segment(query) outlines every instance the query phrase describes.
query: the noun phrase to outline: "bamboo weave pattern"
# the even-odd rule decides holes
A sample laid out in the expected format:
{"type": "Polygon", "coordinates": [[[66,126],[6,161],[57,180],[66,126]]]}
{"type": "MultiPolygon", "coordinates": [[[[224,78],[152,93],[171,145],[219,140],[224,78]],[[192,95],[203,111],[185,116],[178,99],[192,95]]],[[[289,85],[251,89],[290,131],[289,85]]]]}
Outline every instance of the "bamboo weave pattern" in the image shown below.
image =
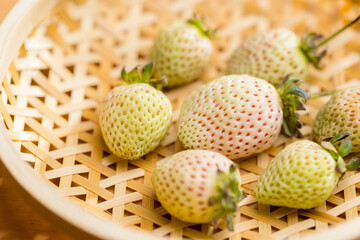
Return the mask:
{"type": "MultiPolygon", "coordinates": [[[[10,67],[6,78],[1,87],[0,110],[9,136],[22,159],[28,163],[38,175],[55,187],[63,196],[72,199],[74,203],[96,215],[115,221],[124,226],[144,229],[156,235],[173,239],[191,238],[196,239],[297,239],[305,234],[326,230],[332,225],[340,224],[359,215],[360,207],[360,172],[347,173],[326,203],[312,210],[301,210],[257,204],[252,194],[258,176],[277,153],[288,144],[297,140],[280,136],[274,146],[262,153],[237,162],[241,171],[243,187],[248,196],[240,203],[241,208],[235,214],[235,232],[226,231],[224,222],[220,222],[217,229],[208,224],[192,225],[171,217],[157,201],[150,181],[152,172],[159,161],[183,149],[176,136],[176,122],[181,104],[187,95],[202,84],[224,74],[227,61],[242,39],[254,33],[277,27],[287,27],[295,31],[299,36],[308,29],[328,35],[354,17],[359,9],[349,1],[298,0],[294,1],[238,0],[166,0],[80,1],[63,1],[33,32],[26,40],[10,67]],[[204,16],[209,25],[219,29],[217,37],[213,41],[215,51],[210,65],[201,80],[166,92],[172,102],[174,111],[174,122],[167,137],[156,150],[141,159],[132,161],[121,160],[110,153],[102,139],[98,123],[98,112],[99,104],[111,88],[122,83],[120,79],[121,68],[125,65],[129,69],[148,62],[153,37],[166,23],[191,17],[194,12],[204,16]]],[[[321,71],[311,70],[305,86],[309,91],[313,92],[360,84],[360,29],[351,28],[329,43],[329,54],[323,63],[327,66],[321,71]]],[[[307,111],[300,116],[305,125],[301,131],[310,140],[311,126],[318,110],[329,98],[322,98],[309,101],[307,111]]]]}

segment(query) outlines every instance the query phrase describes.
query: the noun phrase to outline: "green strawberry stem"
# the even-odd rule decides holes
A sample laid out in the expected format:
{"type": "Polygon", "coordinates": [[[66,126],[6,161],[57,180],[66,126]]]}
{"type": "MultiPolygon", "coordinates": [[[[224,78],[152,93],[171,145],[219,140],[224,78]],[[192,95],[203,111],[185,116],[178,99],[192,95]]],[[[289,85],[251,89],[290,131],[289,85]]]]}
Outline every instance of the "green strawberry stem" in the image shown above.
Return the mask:
{"type": "Polygon", "coordinates": [[[306,34],[303,36],[300,44],[300,48],[306,57],[309,62],[313,64],[316,69],[321,69],[320,62],[322,58],[326,56],[326,50],[321,51],[318,55],[315,50],[322,46],[331,40],[345,30],[360,20],[360,16],[358,16],[358,17],[343,27],[327,38],[318,43],[316,42],[323,38],[324,37],[320,34],[311,32],[313,33],[306,34]]]}
{"type": "Polygon", "coordinates": [[[298,110],[306,110],[304,105],[309,97],[309,94],[303,89],[295,85],[302,80],[298,79],[290,79],[288,74],[284,79],[282,84],[278,91],[279,94],[282,101],[283,109],[283,119],[282,130],[284,134],[290,137],[296,136],[297,137],[303,137],[299,130],[302,126],[302,124],[299,120],[299,115],[295,112],[298,110]]]}
{"type": "Polygon", "coordinates": [[[240,187],[239,176],[235,165],[231,165],[229,173],[224,172],[219,170],[216,181],[216,191],[215,195],[209,201],[209,205],[219,205],[221,208],[217,216],[213,220],[215,226],[217,221],[217,220],[226,215],[227,226],[229,230],[233,231],[233,214],[237,208],[237,203],[245,197],[245,195],[240,187]]]}
{"type": "Polygon", "coordinates": [[[332,95],[341,90],[335,89],[335,90],[321,91],[323,92],[314,93],[310,94],[310,95],[309,99],[313,99],[320,98],[320,97],[332,95]]]}
{"type": "Polygon", "coordinates": [[[336,89],[332,90],[324,91],[310,94],[309,100],[310,99],[315,99],[320,97],[332,95],[338,92],[346,90],[353,88],[360,87],[360,86],[353,86],[349,87],[340,89],[336,89]]]}
{"type": "Polygon", "coordinates": [[[128,84],[141,83],[146,83],[152,86],[158,90],[162,90],[160,89],[167,84],[167,80],[165,76],[156,79],[152,77],[155,61],[151,61],[151,62],[147,64],[141,69],[138,66],[129,72],[126,72],[125,68],[122,69],[121,73],[121,77],[124,82],[128,84]]]}
{"type": "Polygon", "coordinates": [[[351,151],[352,147],[352,143],[348,137],[350,134],[350,132],[346,131],[337,134],[332,138],[330,139],[328,138],[321,142],[321,146],[328,152],[330,153],[330,154],[337,163],[335,170],[340,174],[341,174],[338,181],[340,181],[347,171],[355,171],[360,165],[360,158],[357,158],[351,159],[346,165],[343,159],[343,157],[347,156],[351,151]],[[333,144],[342,140],[344,140],[337,151],[333,145],[333,144]]]}
{"type": "Polygon", "coordinates": [[[358,16],[358,17],[349,23],[347,24],[343,27],[330,36],[319,43],[314,47],[313,47],[312,51],[313,50],[323,45],[334,38],[335,37],[345,30],[349,27],[356,23],[356,22],[360,20],[360,16],[358,16]]]}
{"type": "Polygon", "coordinates": [[[206,37],[210,38],[214,37],[217,31],[217,29],[209,29],[206,25],[203,18],[202,17],[198,17],[194,15],[192,19],[187,20],[187,23],[195,27],[196,27],[200,34],[206,37]]]}

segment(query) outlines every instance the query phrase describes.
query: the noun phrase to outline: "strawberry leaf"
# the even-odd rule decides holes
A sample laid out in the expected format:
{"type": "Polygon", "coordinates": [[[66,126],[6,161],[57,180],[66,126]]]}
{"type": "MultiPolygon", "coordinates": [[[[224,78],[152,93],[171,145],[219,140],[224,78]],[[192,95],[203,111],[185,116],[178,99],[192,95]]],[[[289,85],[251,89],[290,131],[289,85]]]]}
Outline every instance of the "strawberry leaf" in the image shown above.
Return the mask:
{"type": "Polygon", "coordinates": [[[203,17],[199,17],[195,15],[191,19],[187,20],[187,23],[193,26],[198,30],[200,34],[206,37],[210,38],[214,37],[217,31],[217,29],[209,29],[206,25],[203,17]]]}
{"type": "Polygon", "coordinates": [[[283,109],[283,117],[282,132],[286,135],[291,137],[295,136],[299,138],[303,136],[299,130],[302,126],[301,122],[299,121],[299,117],[296,111],[299,110],[306,110],[305,104],[310,95],[302,88],[295,85],[303,80],[299,79],[290,79],[288,74],[284,79],[281,86],[278,90],[279,95],[282,101],[283,109]]]}
{"type": "Polygon", "coordinates": [[[238,202],[243,199],[244,195],[243,191],[240,187],[240,179],[238,171],[235,165],[231,165],[228,173],[219,170],[217,176],[215,188],[216,187],[214,196],[209,199],[209,205],[215,205],[220,206],[220,210],[216,216],[213,220],[215,226],[218,219],[225,216],[227,221],[227,226],[229,230],[233,231],[233,213],[236,211],[238,202]]]}
{"type": "Polygon", "coordinates": [[[353,160],[352,158],[348,164],[346,164],[346,170],[349,171],[353,171],[359,168],[360,164],[360,158],[354,158],[353,160]]]}
{"type": "Polygon", "coordinates": [[[151,62],[144,66],[142,70],[137,66],[134,69],[127,73],[124,67],[121,72],[121,77],[124,82],[128,84],[141,83],[146,83],[152,86],[158,90],[162,90],[160,89],[167,84],[167,79],[164,75],[160,78],[152,78],[153,71],[155,62],[151,60],[151,62]]]}
{"type": "Polygon", "coordinates": [[[352,148],[352,143],[350,139],[348,138],[346,138],[342,144],[340,146],[338,150],[338,154],[342,157],[346,156],[347,155],[351,152],[352,148]]]}
{"type": "Polygon", "coordinates": [[[331,144],[333,144],[345,138],[346,138],[352,134],[348,131],[342,131],[344,132],[337,133],[334,137],[330,138],[324,139],[326,141],[330,141],[331,144]]]}
{"type": "Polygon", "coordinates": [[[151,62],[144,66],[141,74],[142,80],[147,81],[149,80],[153,73],[153,68],[155,61],[151,61],[151,62]]]}

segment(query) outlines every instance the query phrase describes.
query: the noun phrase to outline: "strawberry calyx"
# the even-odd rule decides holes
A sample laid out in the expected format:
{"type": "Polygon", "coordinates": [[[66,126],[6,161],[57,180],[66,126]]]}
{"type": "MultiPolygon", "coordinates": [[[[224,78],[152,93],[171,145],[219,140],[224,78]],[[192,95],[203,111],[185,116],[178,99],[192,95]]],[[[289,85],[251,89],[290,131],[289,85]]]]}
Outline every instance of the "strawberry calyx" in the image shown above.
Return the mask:
{"type": "Polygon", "coordinates": [[[322,34],[320,34],[313,32],[306,34],[304,34],[301,40],[300,44],[300,48],[309,62],[317,69],[321,69],[322,67],[320,64],[321,59],[326,56],[327,52],[327,50],[326,49],[319,52],[318,53],[317,49],[322,46],[348,28],[360,20],[360,16],[358,16],[358,17],[340,29],[330,36],[324,39],[322,34]]]}
{"type": "Polygon", "coordinates": [[[330,154],[337,163],[335,170],[341,175],[339,179],[339,181],[341,180],[344,175],[347,171],[353,171],[357,169],[360,165],[360,158],[354,158],[350,160],[346,165],[343,158],[344,157],[346,156],[351,152],[352,148],[352,143],[350,139],[348,137],[352,134],[348,131],[344,131],[337,134],[333,137],[331,139],[327,138],[322,141],[321,145],[326,151],[330,153],[330,154]],[[333,144],[337,142],[341,141],[342,139],[343,141],[337,151],[333,144]]]}
{"type": "Polygon", "coordinates": [[[210,38],[214,37],[217,31],[217,29],[209,29],[206,25],[203,17],[193,16],[193,18],[187,20],[187,23],[193,26],[198,30],[200,34],[206,37],[210,38]]]}
{"type": "Polygon", "coordinates": [[[240,187],[240,179],[235,165],[231,165],[228,173],[218,170],[216,182],[216,194],[209,201],[209,206],[216,205],[220,206],[220,210],[217,216],[215,216],[213,220],[213,224],[216,225],[218,219],[224,216],[226,217],[227,224],[227,228],[231,231],[233,231],[233,214],[237,208],[237,203],[241,201],[245,196],[244,192],[240,187]]]}
{"type": "Polygon", "coordinates": [[[279,89],[278,88],[278,93],[281,99],[283,108],[283,117],[282,132],[286,135],[290,137],[294,137],[295,136],[301,138],[303,134],[298,130],[303,126],[299,119],[299,115],[295,112],[298,110],[306,110],[305,105],[310,95],[306,91],[300,87],[295,85],[303,80],[299,79],[290,79],[290,75],[286,75],[284,79],[279,89]]]}
{"type": "Polygon", "coordinates": [[[124,82],[128,84],[141,83],[146,83],[152,86],[158,90],[161,90],[163,86],[167,85],[167,80],[166,76],[163,76],[159,78],[152,78],[154,67],[155,61],[151,61],[151,62],[145,65],[142,69],[138,66],[137,66],[132,70],[130,72],[126,72],[125,67],[122,69],[121,73],[121,77],[124,82]]]}

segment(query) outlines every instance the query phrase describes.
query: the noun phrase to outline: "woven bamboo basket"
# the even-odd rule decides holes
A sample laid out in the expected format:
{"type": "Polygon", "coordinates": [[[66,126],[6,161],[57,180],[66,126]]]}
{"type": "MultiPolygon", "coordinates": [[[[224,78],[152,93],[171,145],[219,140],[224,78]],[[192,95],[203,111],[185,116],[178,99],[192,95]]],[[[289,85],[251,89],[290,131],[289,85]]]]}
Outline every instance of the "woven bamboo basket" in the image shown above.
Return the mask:
{"type": "MultiPolygon", "coordinates": [[[[181,104],[190,92],[204,83],[224,74],[226,63],[233,51],[246,36],[269,29],[279,27],[290,28],[300,35],[306,31],[320,31],[327,36],[359,13],[360,7],[351,1],[299,0],[292,1],[242,0],[161,0],[157,1],[143,0],[126,1],[114,0],[65,1],[61,0],[22,0],[11,12],[0,28],[0,109],[1,113],[0,144],[1,167],[14,186],[31,205],[59,228],[80,239],[230,239],[297,239],[305,237],[312,239],[353,239],[360,235],[360,195],[360,171],[347,174],[338,184],[332,196],[322,205],[312,210],[299,210],[258,204],[252,195],[258,176],[276,154],[288,144],[299,139],[281,136],[271,148],[262,153],[237,162],[242,175],[242,186],[248,196],[240,203],[234,218],[236,229],[232,232],[227,230],[221,221],[216,229],[209,224],[193,225],[172,218],[158,202],[150,181],[151,174],[159,161],[183,149],[176,136],[176,122],[181,104]],[[120,70],[125,65],[129,68],[148,62],[153,37],[162,27],[170,22],[190,18],[194,12],[204,16],[209,25],[219,29],[217,37],[213,41],[215,49],[210,65],[201,79],[187,85],[165,92],[172,102],[174,111],[174,121],[169,133],[156,150],[140,159],[132,161],[124,161],[111,154],[102,139],[98,123],[98,105],[111,88],[121,83],[120,70]]],[[[313,92],[360,84],[360,27],[347,30],[328,45],[329,53],[324,62],[326,66],[322,71],[311,70],[305,85],[306,90],[313,92]]],[[[308,102],[307,111],[301,114],[301,119],[306,125],[301,129],[306,139],[310,139],[313,120],[318,110],[329,98],[323,97],[308,102]]]]}

